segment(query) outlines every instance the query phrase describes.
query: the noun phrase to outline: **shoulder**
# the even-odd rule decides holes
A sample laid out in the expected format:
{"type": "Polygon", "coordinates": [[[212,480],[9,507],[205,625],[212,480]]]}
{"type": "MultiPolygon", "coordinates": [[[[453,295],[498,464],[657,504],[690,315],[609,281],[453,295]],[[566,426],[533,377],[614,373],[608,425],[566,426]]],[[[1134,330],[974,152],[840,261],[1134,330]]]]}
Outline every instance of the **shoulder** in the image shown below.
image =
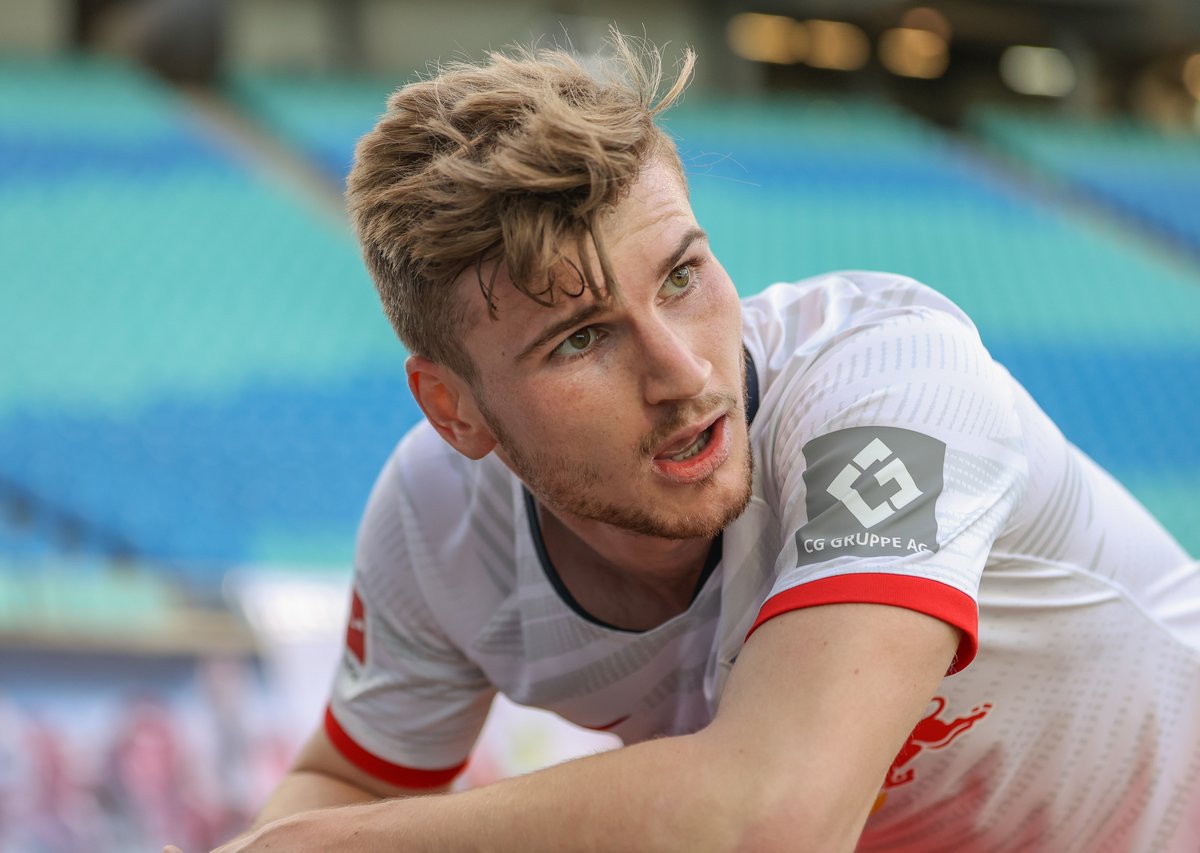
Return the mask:
{"type": "Polygon", "coordinates": [[[977,388],[991,387],[1002,392],[1007,388],[1008,374],[993,361],[970,318],[947,297],[909,277],[886,273],[850,271],[833,273],[793,283],[776,284],[743,302],[744,342],[756,369],[763,402],[782,397],[792,398],[783,409],[793,411],[796,404],[809,408],[820,399],[850,404],[864,395],[872,397],[915,383],[967,383],[977,388]]]}
{"type": "Polygon", "coordinates": [[[790,283],[774,284],[757,294],[743,300],[743,322],[746,345],[760,370],[770,377],[771,369],[794,361],[797,357],[814,356],[830,345],[856,332],[863,332],[882,326],[911,323],[919,317],[927,322],[940,321],[977,337],[975,328],[969,317],[948,297],[912,278],[898,274],[866,271],[839,271],[790,283]]]}
{"type": "Polygon", "coordinates": [[[759,410],[752,431],[767,476],[788,495],[803,489],[797,480],[814,457],[860,440],[862,429],[889,431],[882,441],[897,450],[913,442],[986,459],[1019,476],[1024,469],[1021,429],[1016,410],[1015,384],[1007,372],[992,359],[969,318],[949,299],[910,278],[889,273],[837,273],[793,284],[776,285],[748,301],[747,346],[755,363],[760,387],[759,410]]]}
{"type": "Polygon", "coordinates": [[[512,502],[512,474],[492,455],[480,460],[468,459],[449,446],[423,418],[400,441],[385,463],[375,485],[368,507],[368,514],[374,511],[387,515],[398,512],[411,514],[432,540],[444,540],[451,537],[446,522],[461,526],[465,518],[480,510],[480,502],[486,495],[507,504],[512,502]]]}
{"type": "Polygon", "coordinates": [[[511,574],[513,533],[518,515],[512,476],[494,456],[472,461],[452,450],[423,419],[402,439],[383,466],[372,491],[360,525],[355,561],[359,581],[380,595],[390,588],[417,586],[430,603],[452,600],[476,581],[481,561],[486,561],[492,569],[488,576],[511,574]]]}

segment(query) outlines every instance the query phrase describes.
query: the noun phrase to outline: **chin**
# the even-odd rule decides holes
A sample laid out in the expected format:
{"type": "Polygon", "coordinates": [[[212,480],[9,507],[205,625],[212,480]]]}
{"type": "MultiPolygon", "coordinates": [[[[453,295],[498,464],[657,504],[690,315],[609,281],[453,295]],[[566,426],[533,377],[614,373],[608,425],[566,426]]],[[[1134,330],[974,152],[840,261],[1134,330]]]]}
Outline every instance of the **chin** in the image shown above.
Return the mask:
{"type": "MultiPolygon", "coordinates": [[[[667,539],[713,538],[743,513],[751,498],[752,464],[748,453],[740,467],[740,477],[718,477],[695,487],[695,492],[690,498],[691,508],[667,514],[661,512],[662,501],[656,501],[650,505],[638,506],[638,502],[632,501],[620,508],[615,508],[594,519],[643,535],[667,539]]],[[[729,463],[722,467],[728,469],[729,463]]]]}

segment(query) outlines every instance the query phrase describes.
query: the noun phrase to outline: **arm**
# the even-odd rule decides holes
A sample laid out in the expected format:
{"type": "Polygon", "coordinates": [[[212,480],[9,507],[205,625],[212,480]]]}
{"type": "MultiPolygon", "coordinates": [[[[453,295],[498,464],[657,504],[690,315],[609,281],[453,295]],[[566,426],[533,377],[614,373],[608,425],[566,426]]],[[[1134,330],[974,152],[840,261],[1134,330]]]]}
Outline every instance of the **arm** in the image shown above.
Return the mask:
{"type": "Polygon", "coordinates": [[[359,769],[345,758],[334,748],[323,726],[319,726],[302,748],[293,766],[274,791],[250,829],[255,830],[272,821],[305,811],[336,806],[359,804],[386,799],[448,792],[450,784],[425,789],[405,788],[385,783],[359,769]]]}
{"type": "MultiPolygon", "coordinates": [[[[451,788],[448,784],[423,789],[405,788],[387,784],[362,771],[342,756],[334,747],[322,726],[318,727],[302,748],[293,765],[274,790],[252,825],[247,831],[226,845],[235,849],[249,841],[256,832],[268,824],[299,814],[333,807],[365,804],[382,800],[445,793],[451,788]]],[[[180,853],[179,848],[168,844],[162,853],[180,853]]]]}
{"type": "Polygon", "coordinates": [[[727,686],[719,714],[710,726],[695,734],[657,740],[579,760],[464,793],[302,813],[267,825],[228,852],[276,849],[405,850],[729,850],[852,850],[890,763],[947,670],[959,640],[956,629],[915,611],[877,605],[843,604],[788,612],[767,622],[748,640],[727,686]]]}

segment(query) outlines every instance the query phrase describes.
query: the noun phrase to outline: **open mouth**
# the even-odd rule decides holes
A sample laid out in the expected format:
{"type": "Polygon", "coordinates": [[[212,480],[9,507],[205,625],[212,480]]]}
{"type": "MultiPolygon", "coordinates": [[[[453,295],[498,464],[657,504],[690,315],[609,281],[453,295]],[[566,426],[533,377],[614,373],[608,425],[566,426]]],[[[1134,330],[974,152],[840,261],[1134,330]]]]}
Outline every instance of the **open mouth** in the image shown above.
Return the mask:
{"type": "Polygon", "coordinates": [[[660,476],[679,484],[695,483],[706,479],[723,464],[730,454],[731,446],[730,431],[727,426],[728,416],[722,415],[692,437],[682,436],[678,442],[668,446],[652,459],[653,468],[660,476]]]}
{"type": "Polygon", "coordinates": [[[679,452],[664,457],[672,461],[682,462],[695,456],[705,449],[712,438],[713,432],[713,425],[710,425],[697,436],[689,445],[679,452]]]}

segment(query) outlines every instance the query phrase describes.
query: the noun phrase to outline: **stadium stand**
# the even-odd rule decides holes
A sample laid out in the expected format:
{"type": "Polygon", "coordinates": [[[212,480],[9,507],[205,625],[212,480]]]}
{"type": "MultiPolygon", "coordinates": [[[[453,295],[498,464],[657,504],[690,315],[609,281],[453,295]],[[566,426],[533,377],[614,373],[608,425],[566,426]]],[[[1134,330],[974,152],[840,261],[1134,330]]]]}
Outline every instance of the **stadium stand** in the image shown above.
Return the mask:
{"type": "Polygon", "coordinates": [[[304,78],[295,75],[241,72],[230,76],[226,83],[226,91],[247,113],[300,150],[329,178],[340,187],[350,169],[355,143],[384,111],[388,94],[406,81],[327,75],[304,78]]]}
{"type": "Polygon", "coordinates": [[[7,309],[0,318],[6,368],[0,376],[0,503],[32,521],[6,523],[4,544],[41,538],[43,546],[61,551],[63,539],[50,532],[57,516],[72,518],[76,549],[155,559],[217,575],[232,562],[252,560],[346,561],[357,516],[377,469],[396,436],[415,415],[404,388],[401,355],[375,301],[351,239],[279,187],[267,184],[220,146],[175,94],[127,66],[94,59],[62,62],[5,60],[0,71],[0,231],[4,244],[7,309]]]}
{"type": "Polygon", "coordinates": [[[1149,229],[1200,256],[1200,144],[1194,135],[1170,134],[1129,118],[1101,120],[1066,119],[1054,115],[977,106],[969,113],[968,126],[988,143],[1048,176],[1058,178],[1091,199],[1125,216],[1132,223],[1149,229]]]}

